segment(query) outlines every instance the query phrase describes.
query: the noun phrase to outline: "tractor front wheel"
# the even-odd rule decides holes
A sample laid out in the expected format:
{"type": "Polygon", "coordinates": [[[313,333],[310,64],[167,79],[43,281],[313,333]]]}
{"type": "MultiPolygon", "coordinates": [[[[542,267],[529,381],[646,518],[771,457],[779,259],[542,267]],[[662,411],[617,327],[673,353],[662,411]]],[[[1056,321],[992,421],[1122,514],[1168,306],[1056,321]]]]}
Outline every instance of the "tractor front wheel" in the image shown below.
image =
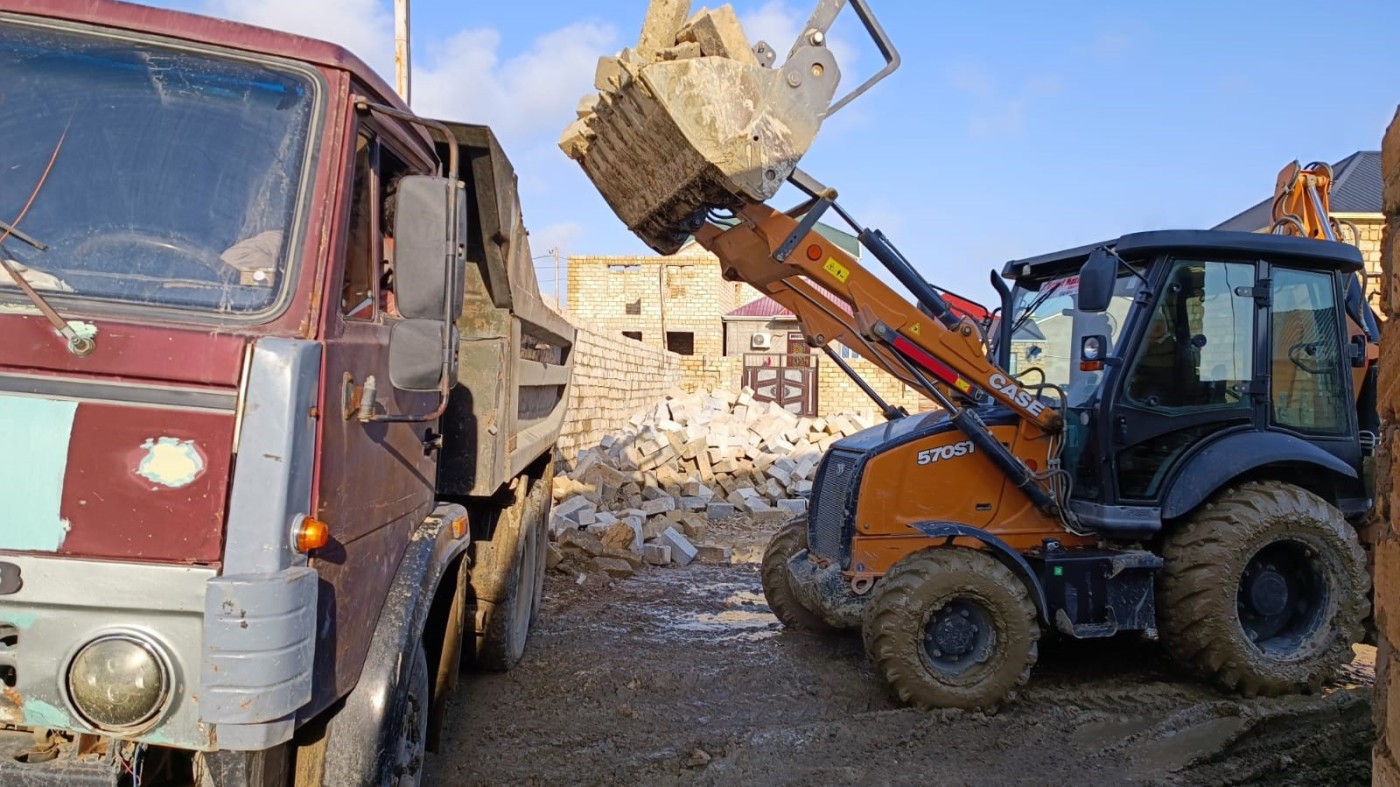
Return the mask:
{"type": "Polygon", "coordinates": [[[905,557],[878,583],[865,612],[863,635],[867,652],[877,670],[901,702],[923,709],[946,708],[993,711],[1027,681],[1037,657],[1040,631],[1035,608],[1024,582],[1002,563],[984,552],[960,547],[934,547],[905,557]]]}
{"type": "Polygon", "coordinates": [[[1249,482],[1226,490],[1168,536],[1163,546],[1164,569],[1160,577],[1159,608],[1162,642],[1175,660],[1200,675],[1248,696],[1289,694],[1316,690],[1352,658],[1352,645],[1362,639],[1370,586],[1365,557],[1355,531],[1336,508],[1305,489],[1277,482],[1249,482]]]}
{"type": "Polygon", "coordinates": [[[761,581],[764,594],[771,611],[786,628],[816,632],[826,632],[834,630],[822,618],[803,605],[791,588],[788,562],[795,555],[808,547],[807,531],[809,522],[805,516],[800,516],[790,521],[777,532],[765,550],[761,564],[761,581]]]}

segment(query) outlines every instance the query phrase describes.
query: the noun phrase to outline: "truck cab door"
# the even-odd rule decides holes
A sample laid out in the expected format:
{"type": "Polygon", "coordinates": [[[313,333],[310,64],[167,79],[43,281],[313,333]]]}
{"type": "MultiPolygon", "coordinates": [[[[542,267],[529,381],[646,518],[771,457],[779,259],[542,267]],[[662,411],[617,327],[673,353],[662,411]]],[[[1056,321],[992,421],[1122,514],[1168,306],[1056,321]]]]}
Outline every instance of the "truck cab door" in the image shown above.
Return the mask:
{"type": "Polygon", "coordinates": [[[1132,352],[1123,355],[1123,371],[1115,387],[1116,396],[1107,403],[1106,448],[1110,473],[1117,505],[1146,505],[1160,500],[1170,477],[1193,446],[1219,432],[1239,427],[1252,427],[1261,414],[1254,393],[1259,385],[1255,341],[1263,311],[1253,295],[1257,277],[1255,263],[1178,259],[1163,262],[1168,268],[1144,327],[1137,332],[1132,352]]]}

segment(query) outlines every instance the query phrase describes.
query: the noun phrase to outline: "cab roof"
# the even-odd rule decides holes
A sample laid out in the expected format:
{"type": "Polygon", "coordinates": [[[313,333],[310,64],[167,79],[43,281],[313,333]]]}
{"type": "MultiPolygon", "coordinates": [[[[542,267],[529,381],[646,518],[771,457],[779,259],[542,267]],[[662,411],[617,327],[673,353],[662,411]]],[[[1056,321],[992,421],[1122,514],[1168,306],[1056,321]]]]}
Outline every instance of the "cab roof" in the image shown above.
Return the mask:
{"type": "Polygon", "coordinates": [[[356,55],[337,45],[311,38],[206,16],[110,0],[0,0],[0,14],[18,14],[114,28],[281,57],[287,59],[350,72],[369,89],[371,100],[405,111],[410,111],[394,90],[356,55]]]}
{"type": "Polygon", "coordinates": [[[1349,244],[1298,237],[1238,231],[1204,230],[1159,230],[1127,234],[1116,239],[1007,262],[1002,272],[1003,277],[1012,280],[1028,276],[1034,277],[1078,269],[1096,247],[1109,246],[1123,257],[1144,257],[1160,253],[1206,255],[1225,257],[1256,256],[1287,260],[1311,268],[1353,272],[1363,269],[1364,263],[1360,250],[1349,244]]]}

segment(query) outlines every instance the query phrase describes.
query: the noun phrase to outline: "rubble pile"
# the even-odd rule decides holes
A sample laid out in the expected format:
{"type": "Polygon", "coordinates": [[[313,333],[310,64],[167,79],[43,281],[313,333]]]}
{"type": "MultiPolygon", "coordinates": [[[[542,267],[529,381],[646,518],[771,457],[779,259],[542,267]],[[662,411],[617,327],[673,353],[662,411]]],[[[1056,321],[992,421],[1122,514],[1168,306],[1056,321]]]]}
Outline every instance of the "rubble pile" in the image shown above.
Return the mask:
{"type": "Polygon", "coordinates": [[[626,562],[634,570],[643,564],[662,565],[729,561],[729,550],[704,544],[710,524],[742,515],[783,520],[805,513],[820,457],[832,443],[874,424],[870,413],[801,418],[773,403],[756,402],[748,388],[738,393],[723,390],[689,394],[675,389],[651,411],[636,414],[623,434],[606,436],[597,447],[582,452],[569,472],[556,475],[550,529],[561,561],[617,576],[629,574],[616,561],[626,562]]]}

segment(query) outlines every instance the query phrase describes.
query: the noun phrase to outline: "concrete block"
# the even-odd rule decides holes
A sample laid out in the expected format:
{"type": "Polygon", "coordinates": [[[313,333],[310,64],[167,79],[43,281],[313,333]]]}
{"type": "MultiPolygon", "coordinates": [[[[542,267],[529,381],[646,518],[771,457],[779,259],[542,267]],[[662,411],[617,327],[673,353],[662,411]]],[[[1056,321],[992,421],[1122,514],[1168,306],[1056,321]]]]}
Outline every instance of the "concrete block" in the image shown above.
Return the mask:
{"type": "Polygon", "coordinates": [[[707,504],[707,499],[696,496],[694,497],[682,497],[680,503],[680,508],[686,511],[700,511],[705,509],[707,504]]]}
{"type": "Polygon", "coordinates": [[[706,511],[707,518],[711,521],[722,521],[733,517],[738,514],[736,506],[730,503],[718,503],[712,502],[707,506],[706,511]]]}
{"type": "Polygon", "coordinates": [[[669,527],[659,537],[658,542],[671,548],[673,562],[683,565],[688,565],[694,561],[698,555],[698,551],[692,543],[681,533],[673,527],[669,527]]]}
{"type": "Polygon", "coordinates": [[[648,564],[656,566],[664,566],[669,565],[672,561],[672,551],[670,545],[660,544],[645,544],[643,552],[644,559],[648,564]]]}
{"type": "Polygon", "coordinates": [[[732,564],[733,551],[731,547],[711,545],[696,545],[697,554],[696,560],[701,563],[726,566],[732,564]]]}
{"type": "Polygon", "coordinates": [[[678,34],[678,42],[696,42],[704,56],[729,58],[747,65],[759,65],[732,6],[725,4],[714,10],[704,9],[689,20],[678,34]]]}
{"type": "Polygon", "coordinates": [[[645,501],[640,509],[646,514],[651,515],[659,514],[676,509],[676,500],[668,495],[662,497],[645,501]]]}
{"type": "Polygon", "coordinates": [[[777,506],[778,510],[795,515],[800,515],[807,512],[809,501],[801,498],[795,499],[781,499],[777,500],[777,506]]]}

